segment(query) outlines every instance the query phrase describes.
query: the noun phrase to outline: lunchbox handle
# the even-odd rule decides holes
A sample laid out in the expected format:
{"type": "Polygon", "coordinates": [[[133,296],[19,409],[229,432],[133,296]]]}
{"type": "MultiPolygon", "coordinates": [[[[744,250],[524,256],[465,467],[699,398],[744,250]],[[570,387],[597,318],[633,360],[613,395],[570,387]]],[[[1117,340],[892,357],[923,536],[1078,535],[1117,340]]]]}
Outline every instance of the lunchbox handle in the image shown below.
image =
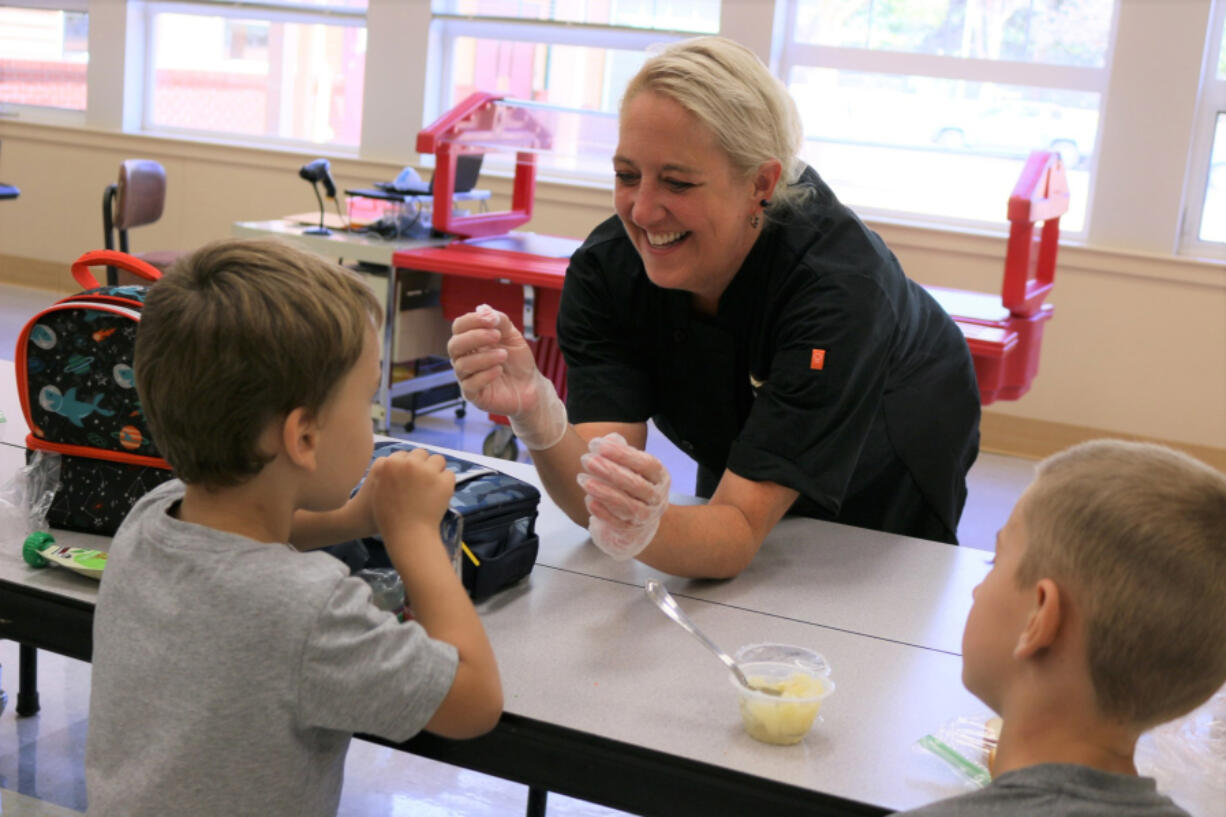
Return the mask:
{"type": "Polygon", "coordinates": [[[92,266],[112,266],[132,273],[151,282],[159,280],[162,274],[157,268],[144,261],[129,254],[113,250],[95,250],[82,254],[71,266],[71,275],[85,289],[94,289],[100,286],[95,276],[88,269],[92,266]]]}

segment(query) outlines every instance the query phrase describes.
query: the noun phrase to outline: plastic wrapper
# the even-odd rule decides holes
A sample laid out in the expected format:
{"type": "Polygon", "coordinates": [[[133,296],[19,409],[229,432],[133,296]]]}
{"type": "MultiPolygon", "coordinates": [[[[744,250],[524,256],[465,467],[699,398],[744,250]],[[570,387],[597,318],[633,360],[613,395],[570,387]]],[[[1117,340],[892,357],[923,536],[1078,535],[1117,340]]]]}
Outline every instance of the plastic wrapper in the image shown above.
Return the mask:
{"type": "Polygon", "coordinates": [[[1204,704],[1186,715],[1154,728],[1141,737],[1136,747],[1135,762],[1139,772],[1156,780],[1159,790],[1171,796],[1177,803],[1198,801],[1226,803],[1226,686],[1204,704]]]}
{"type": "Polygon", "coordinates": [[[41,451],[35,453],[28,464],[18,469],[12,478],[0,486],[0,537],[4,540],[21,540],[34,531],[46,529],[47,514],[53,499],[60,486],[60,455],[41,451]]]}
{"type": "Polygon", "coordinates": [[[991,782],[990,769],[999,733],[999,718],[989,713],[975,716],[962,716],[949,721],[934,733],[922,737],[915,743],[918,750],[936,757],[955,773],[964,783],[973,788],[983,788],[991,782]]]}
{"type": "Polygon", "coordinates": [[[405,588],[399,575],[394,568],[368,568],[357,571],[353,575],[365,581],[371,587],[373,602],[379,609],[392,613],[401,621],[405,620],[406,614],[405,588]]]}

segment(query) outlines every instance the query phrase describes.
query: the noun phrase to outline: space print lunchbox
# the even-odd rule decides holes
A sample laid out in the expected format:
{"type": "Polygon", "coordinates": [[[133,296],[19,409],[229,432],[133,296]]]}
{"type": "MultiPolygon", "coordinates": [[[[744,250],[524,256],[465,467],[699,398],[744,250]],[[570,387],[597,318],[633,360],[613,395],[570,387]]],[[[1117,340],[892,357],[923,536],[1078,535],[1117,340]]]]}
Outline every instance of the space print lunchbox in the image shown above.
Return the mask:
{"type": "Polygon", "coordinates": [[[15,361],[19,397],[30,432],[25,443],[32,457],[42,451],[60,455],[59,485],[48,511],[48,526],[99,534],[113,534],[134,503],[150,489],[172,477],[170,466],[160,455],[152,439],[137,394],[132,366],[136,336],[147,286],[100,286],[88,267],[108,265],[134,273],[152,283],[161,276],[155,267],[124,253],[106,250],[86,253],[71,265],[72,276],[85,290],[40,311],[27,322],[18,339],[15,361]]]}

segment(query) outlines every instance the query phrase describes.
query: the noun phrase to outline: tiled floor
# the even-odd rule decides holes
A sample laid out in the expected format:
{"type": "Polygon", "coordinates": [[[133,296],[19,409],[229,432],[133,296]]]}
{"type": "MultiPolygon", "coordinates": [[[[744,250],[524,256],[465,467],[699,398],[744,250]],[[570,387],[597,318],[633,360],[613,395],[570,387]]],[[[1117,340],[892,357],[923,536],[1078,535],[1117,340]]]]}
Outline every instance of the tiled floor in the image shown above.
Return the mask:
{"type": "MultiPolygon", "coordinates": [[[[48,802],[44,810],[17,811],[8,799],[0,799],[0,813],[62,817],[64,808],[84,811],[83,757],[88,714],[89,664],[40,652],[40,692],[43,711],[35,717],[18,719],[12,709],[16,690],[17,644],[0,640],[0,682],[9,691],[10,709],[0,716],[0,787],[48,802]]],[[[527,794],[526,787],[356,741],[347,758],[345,787],[340,814],[349,817],[413,815],[475,817],[522,813],[527,794]]],[[[958,531],[962,544],[991,550],[996,530],[1005,522],[1011,506],[1029,481],[1033,462],[985,453],[970,472],[970,496],[958,531]]],[[[418,417],[412,440],[479,453],[483,440],[493,427],[485,414],[471,409],[465,419],[457,421],[450,410],[418,417]]],[[[53,293],[0,285],[0,358],[12,359],[17,335],[28,316],[56,299],[53,293]]],[[[653,430],[647,447],[665,462],[679,491],[694,484],[694,464],[653,430]]],[[[582,817],[619,814],[581,801],[549,795],[550,817],[582,817]]]]}

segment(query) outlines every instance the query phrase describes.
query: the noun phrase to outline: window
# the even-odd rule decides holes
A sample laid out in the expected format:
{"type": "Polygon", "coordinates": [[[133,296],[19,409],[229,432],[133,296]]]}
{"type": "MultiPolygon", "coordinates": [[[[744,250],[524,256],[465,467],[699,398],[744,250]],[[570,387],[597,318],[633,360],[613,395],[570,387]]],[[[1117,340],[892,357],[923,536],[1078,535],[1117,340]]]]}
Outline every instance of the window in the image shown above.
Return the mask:
{"type": "Polygon", "coordinates": [[[1003,222],[1006,202],[1027,155],[1034,149],[1058,150],[1064,159],[1072,193],[1071,207],[1061,224],[1066,233],[1080,231],[1084,225],[1102,96],[1107,82],[1107,57],[1115,0],[788,0],[788,38],[783,44],[779,72],[797,101],[805,128],[806,158],[849,205],[889,213],[934,215],[959,222],[1003,222]]]}
{"type": "Polygon", "coordinates": [[[1226,248],[1226,2],[1218,2],[1215,6],[1213,25],[1206,52],[1206,60],[1195,140],[1190,167],[1185,210],[1187,214],[1183,247],[1194,252],[1221,255],[1226,248]]]}
{"type": "Polygon", "coordinates": [[[88,61],[88,14],[82,9],[17,6],[0,4],[0,105],[24,105],[78,111],[85,111],[88,61]]]}
{"type": "Polygon", "coordinates": [[[609,177],[616,138],[615,116],[623,88],[646,60],[648,46],[718,30],[720,0],[433,0],[434,32],[440,47],[437,68],[442,92],[425,113],[430,122],[476,89],[549,106],[555,110],[561,127],[551,150],[539,160],[542,168],[609,177]],[[575,116],[576,111],[601,112],[609,116],[575,116]]]}
{"type": "Polygon", "coordinates": [[[147,78],[144,127],[151,130],[174,130],[267,138],[289,142],[358,147],[360,142],[361,114],[366,55],[365,0],[317,0],[293,3],[152,3],[147,6],[147,78]]]}

